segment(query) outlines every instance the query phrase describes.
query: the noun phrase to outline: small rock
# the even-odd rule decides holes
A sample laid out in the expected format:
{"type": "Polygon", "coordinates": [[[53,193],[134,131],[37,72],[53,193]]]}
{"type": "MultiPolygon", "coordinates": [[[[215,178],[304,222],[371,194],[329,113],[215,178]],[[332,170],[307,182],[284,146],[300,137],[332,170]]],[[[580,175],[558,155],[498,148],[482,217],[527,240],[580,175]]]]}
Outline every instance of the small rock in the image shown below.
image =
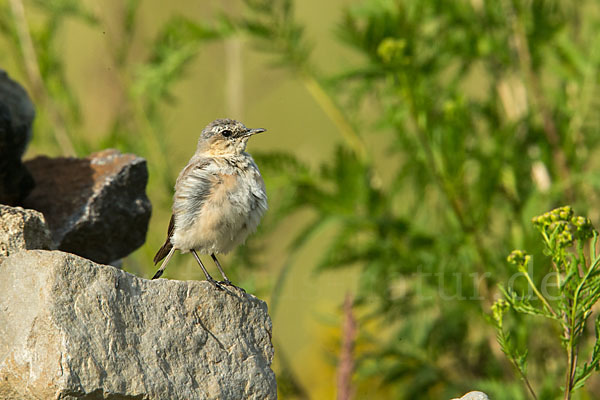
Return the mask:
{"type": "Polygon", "coordinates": [[[489,398],[485,393],[478,391],[473,391],[464,395],[463,397],[459,398],[451,399],[454,400],[489,400],[489,398]]]}
{"type": "Polygon", "coordinates": [[[151,212],[151,204],[145,193],[148,176],[145,160],[132,154],[122,154],[116,150],[108,149],[91,155],[83,159],[38,157],[25,162],[36,182],[35,188],[23,202],[24,206],[41,211],[45,217],[51,232],[52,238],[58,249],[79,255],[99,263],[106,264],[125,257],[144,243],[151,212]]]}
{"type": "Polygon", "coordinates": [[[271,336],[272,325],[264,302],[238,289],[219,290],[206,281],[146,280],[109,266],[101,265],[61,251],[26,250],[8,257],[0,266],[0,395],[0,399],[93,399],[276,399],[276,383],[274,374],[270,367],[273,359],[271,336]]]}
{"type": "Polygon", "coordinates": [[[20,207],[11,207],[0,204],[0,263],[7,257],[22,250],[45,249],[52,249],[52,243],[48,229],[43,216],[40,212],[33,210],[27,210],[20,207]]]}
{"type": "Polygon", "coordinates": [[[34,186],[34,180],[22,163],[21,158],[32,136],[32,125],[35,114],[35,110],[27,93],[18,83],[9,78],[5,71],[0,69],[0,204],[17,205],[24,199],[34,186]]]}

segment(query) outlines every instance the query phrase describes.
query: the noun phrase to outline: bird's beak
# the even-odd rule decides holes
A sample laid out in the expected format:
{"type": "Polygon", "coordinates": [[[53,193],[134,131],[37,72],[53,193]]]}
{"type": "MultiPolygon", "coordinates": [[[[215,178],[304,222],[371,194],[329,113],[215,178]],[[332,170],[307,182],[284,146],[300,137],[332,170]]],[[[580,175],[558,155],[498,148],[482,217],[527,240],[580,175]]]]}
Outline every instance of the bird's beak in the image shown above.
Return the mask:
{"type": "Polygon", "coordinates": [[[248,137],[256,134],[261,133],[266,131],[266,129],[261,128],[257,128],[255,129],[249,129],[244,136],[248,137]]]}

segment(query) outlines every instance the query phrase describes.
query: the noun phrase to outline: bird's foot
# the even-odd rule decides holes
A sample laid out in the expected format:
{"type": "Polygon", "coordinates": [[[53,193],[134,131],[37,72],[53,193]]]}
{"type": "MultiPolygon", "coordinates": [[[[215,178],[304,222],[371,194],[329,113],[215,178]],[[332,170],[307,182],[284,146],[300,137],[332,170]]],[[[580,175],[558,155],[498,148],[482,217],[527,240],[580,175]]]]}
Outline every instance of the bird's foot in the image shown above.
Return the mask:
{"type": "Polygon", "coordinates": [[[217,282],[223,285],[229,286],[240,290],[246,293],[246,292],[243,288],[239,287],[232,283],[229,279],[226,279],[222,281],[217,282]]]}
{"type": "Polygon", "coordinates": [[[222,291],[226,290],[222,283],[222,282],[217,281],[210,277],[207,281],[214,285],[218,290],[222,290],[222,291]]]}

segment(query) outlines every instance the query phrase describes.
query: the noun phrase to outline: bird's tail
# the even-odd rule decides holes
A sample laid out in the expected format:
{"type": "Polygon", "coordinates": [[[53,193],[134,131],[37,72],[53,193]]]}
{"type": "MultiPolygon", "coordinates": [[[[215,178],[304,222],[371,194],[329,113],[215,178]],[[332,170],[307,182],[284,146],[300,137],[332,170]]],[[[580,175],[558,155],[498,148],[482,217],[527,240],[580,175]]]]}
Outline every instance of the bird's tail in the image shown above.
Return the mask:
{"type": "Polygon", "coordinates": [[[174,215],[172,215],[170,219],[167,233],[167,237],[164,244],[158,251],[153,259],[154,265],[158,264],[162,259],[166,257],[171,250],[173,246],[171,242],[171,238],[173,234],[175,226],[174,215]]]}
{"type": "Polygon", "coordinates": [[[154,257],[153,259],[154,265],[157,265],[160,261],[166,257],[171,250],[172,250],[173,246],[170,241],[170,238],[167,238],[167,239],[163,245],[158,251],[154,257]]]}
{"type": "MultiPolygon", "coordinates": [[[[166,257],[164,261],[153,277],[150,279],[156,279],[160,277],[163,273],[169,261],[175,250],[176,249],[172,247],[174,246],[170,246],[170,249],[166,255],[166,257]]],[[[161,249],[161,250],[165,248],[165,246],[164,245],[161,249]]],[[[164,255],[161,259],[165,257],[164,255]]],[[[160,249],[159,252],[160,254],[160,249]]]]}

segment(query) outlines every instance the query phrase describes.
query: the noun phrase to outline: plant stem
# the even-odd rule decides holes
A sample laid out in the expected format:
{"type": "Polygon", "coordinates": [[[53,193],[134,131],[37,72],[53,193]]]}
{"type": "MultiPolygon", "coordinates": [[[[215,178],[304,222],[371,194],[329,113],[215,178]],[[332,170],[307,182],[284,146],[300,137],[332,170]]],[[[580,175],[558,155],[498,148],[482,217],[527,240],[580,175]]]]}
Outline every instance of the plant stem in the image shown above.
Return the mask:
{"type": "Polygon", "coordinates": [[[353,301],[352,295],[349,292],[346,296],[343,307],[344,321],[342,331],[342,339],[341,348],[338,365],[337,384],[337,400],[350,400],[354,391],[352,385],[352,376],[354,369],[354,359],[353,354],[354,342],[356,337],[357,325],[352,309],[353,301]]]}
{"type": "MultiPolygon", "coordinates": [[[[512,352],[505,348],[504,352],[510,361],[513,366],[518,372],[534,400],[537,400],[537,396],[531,384],[526,375],[515,358],[512,352]]],[[[502,325],[501,324],[497,326],[499,336],[505,344],[508,342],[507,338],[505,335],[502,325]]]]}
{"type": "Polygon", "coordinates": [[[364,142],[349,122],[338,106],[316,78],[308,72],[303,72],[301,76],[302,81],[308,91],[313,97],[322,109],[335,124],[351,149],[352,149],[362,162],[369,162],[369,156],[364,142]]]}
{"type": "Polygon", "coordinates": [[[537,400],[537,396],[532,387],[529,380],[528,379],[524,373],[520,368],[517,368],[527,388],[534,400],[537,400]]]}
{"type": "Polygon", "coordinates": [[[545,307],[551,312],[554,317],[558,317],[558,314],[554,310],[550,304],[546,299],[540,292],[535,285],[531,279],[528,272],[525,272],[524,274],[527,281],[533,290],[533,291],[537,297],[541,300],[545,307]]]}
{"type": "Polygon", "coordinates": [[[560,145],[560,137],[555,123],[552,116],[552,112],[545,99],[539,79],[539,75],[534,72],[532,65],[530,49],[526,33],[517,13],[512,5],[510,1],[504,0],[503,5],[509,20],[510,25],[513,32],[513,39],[519,63],[519,67],[524,77],[525,86],[531,95],[533,105],[537,110],[542,120],[543,131],[552,151],[553,160],[558,170],[558,174],[565,184],[565,194],[568,199],[573,199],[573,194],[570,182],[570,173],[567,159],[560,145]]]}
{"type": "Polygon", "coordinates": [[[565,400],[571,399],[570,396],[573,386],[578,354],[575,343],[575,336],[577,320],[577,309],[579,297],[584,285],[595,268],[597,266],[600,259],[596,259],[587,270],[576,289],[573,298],[573,303],[571,306],[570,315],[568,315],[568,325],[566,329],[566,336],[568,337],[567,352],[567,372],[565,386],[565,400]]]}
{"type": "Polygon", "coordinates": [[[573,302],[570,314],[565,313],[566,322],[567,326],[565,328],[565,335],[568,339],[567,348],[567,366],[565,386],[564,400],[568,400],[571,398],[571,394],[575,369],[574,339],[575,325],[575,315],[578,293],[584,280],[582,280],[575,293],[573,302]]]}
{"type": "Polygon", "coordinates": [[[30,83],[33,97],[36,100],[37,106],[42,108],[45,104],[52,122],[52,128],[57,142],[64,156],[74,156],[76,152],[67,131],[64,120],[58,109],[49,96],[44,83],[40,70],[34,45],[30,34],[28,25],[22,0],[10,0],[11,9],[15,23],[18,38],[22,53],[23,61],[28,79],[30,83]]]}
{"type": "MultiPolygon", "coordinates": [[[[573,377],[575,370],[574,356],[572,347],[567,351],[567,362],[568,366],[566,378],[565,387],[564,400],[570,400],[571,396],[571,392],[573,383],[573,377]]],[[[570,338],[569,348],[572,345],[570,338]]]]}
{"type": "Polygon", "coordinates": [[[559,316],[557,314],[545,298],[539,291],[532,280],[528,273],[529,272],[523,272],[524,275],[530,286],[533,290],[536,295],[542,302],[547,309],[551,312],[554,317],[555,317],[559,316]]]}
{"type": "MultiPolygon", "coordinates": [[[[465,236],[471,238],[479,258],[481,262],[475,264],[477,271],[480,275],[485,276],[485,272],[482,265],[488,264],[488,258],[487,253],[483,245],[476,228],[466,217],[460,202],[451,186],[436,163],[434,154],[429,142],[424,132],[425,128],[421,122],[417,112],[413,87],[407,83],[407,94],[405,97],[409,105],[412,118],[414,120],[417,138],[427,160],[434,181],[448,202],[465,236]]],[[[493,302],[492,295],[486,284],[484,279],[480,279],[478,289],[486,301],[491,305],[493,302]]]]}
{"type": "Polygon", "coordinates": [[[245,64],[242,61],[242,42],[240,36],[235,36],[224,39],[225,53],[225,87],[224,93],[226,101],[227,114],[232,116],[233,119],[243,120],[243,115],[244,96],[243,89],[244,88],[243,81],[243,69],[245,64]]]}

